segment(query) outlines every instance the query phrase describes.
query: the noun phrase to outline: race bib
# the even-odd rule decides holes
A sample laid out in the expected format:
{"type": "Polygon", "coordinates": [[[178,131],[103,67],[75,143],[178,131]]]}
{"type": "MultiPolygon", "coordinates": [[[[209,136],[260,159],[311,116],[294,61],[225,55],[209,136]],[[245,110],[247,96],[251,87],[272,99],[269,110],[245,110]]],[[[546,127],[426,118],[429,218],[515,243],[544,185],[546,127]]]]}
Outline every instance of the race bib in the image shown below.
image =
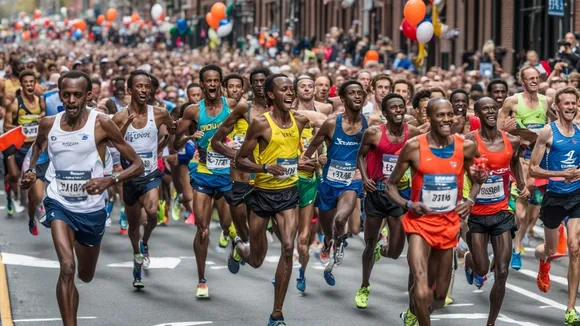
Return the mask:
{"type": "Polygon", "coordinates": [[[152,168],[154,164],[153,159],[153,153],[149,152],[145,153],[138,153],[138,156],[142,159],[144,167],[144,172],[147,173],[152,171],[152,168]]]}
{"type": "Polygon", "coordinates": [[[213,170],[229,168],[230,166],[230,161],[228,158],[221,154],[210,150],[211,151],[207,151],[206,161],[206,165],[209,170],[213,170]]]}
{"type": "Polygon", "coordinates": [[[537,134],[539,135],[540,131],[543,129],[544,125],[545,124],[537,123],[530,123],[532,124],[527,124],[526,127],[528,130],[532,131],[537,134]]]}
{"type": "Polygon", "coordinates": [[[302,137],[302,142],[304,150],[305,151],[307,150],[310,145],[312,139],[310,137],[310,139],[306,137],[302,137]]]}
{"type": "Polygon", "coordinates": [[[275,177],[281,179],[285,179],[297,174],[298,160],[297,158],[287,159],[282,158],[278,158],[276,164],[284,168],[285,168],[285,172],[281,175],[275,177]]]}
{"type": "Polygon", "coordinates": [[[355,175],[356,163],[347,162],[335,160],[331,160],[328,170],[327,175],[328,180],[346,185],[350,185],[355,175]]]}
{"type": "Polygon", "coordinates": [[[86,200],[89,197],[85,190],[84,187],[87,182],[91,177],[91,171],[66,171],[56,170],[55,179],[57,184],[58,190],[59,195],[69,202],[77,202],[86,200]]]}
{"type": "Polygon", "coordinates": [[[38,123],[31,123],[29,124],[23,124],[22,127],[22,132],[25,137],[36,137],[38,133],[39,125],[38,123]]]}
{"type": "Polygon", "coordinates": [[[444,213],[449,212],[455,209],[457,202],[458,195],[457,176],[448,174],[428,174],[423,176],[422,198],[421,201],[430,209],[438,213],[444,213]]]}
{"type": "Polygon", "coordinates": [[[245,135],[233,135],[233,141],[237,142],[238,144],[242,145],[245,139],[245,135]]]}
{"type": "Polygon", "coordinates": [[[397,162],[398,156],[395,155],[383,154],[383,174],[384,178],[388,179],[392,173],[397,162]]]}
{"type": "Polygon", "coordinates": [[[475,201],[478,203],[486,204],[499,202],[505,199],[505,194],[503,178],[501,175],[490,175],[485,183],[481,185],[481,189],[477,196],[475,201]]]}

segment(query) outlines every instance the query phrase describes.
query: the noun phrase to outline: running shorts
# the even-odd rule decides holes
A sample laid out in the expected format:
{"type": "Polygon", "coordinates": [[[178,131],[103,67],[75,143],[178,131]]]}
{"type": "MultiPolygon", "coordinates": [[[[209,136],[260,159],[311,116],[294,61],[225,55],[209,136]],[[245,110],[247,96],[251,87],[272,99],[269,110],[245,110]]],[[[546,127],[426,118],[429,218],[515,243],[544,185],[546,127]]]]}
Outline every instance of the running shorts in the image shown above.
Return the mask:
{"type": "Polygon", "coordinates": [[[178,159],[179,165],[186,165],[192,160],[195,153],[195,147],[194,142],[190,141],[188,142],[187,142],[183,149],[178,153],[178,159]]]}
{"type": "MultiPolygon", "coordinates": [[[[26,157],[29,150],[33,143],[25,143],[18,149],[12,145],[7,148],[7,149],[3,151],[4,163],[6,168],[6,161],[10,156],[14,155],[16,164],[19,169],[22,170],[22,168],[25,158],[26,157]]],[[[7,173],[7,169],[5,169],[5,173],[7,173]]]]}
{"type": "Polygon", "coordinates": [[[418,218],[411,215],[408,211],[404,216],[402,220],[403,227],[407,235],[416,234],[420,236],[435,250],[444,250],[456,247],[458,243],[460,227],[461,224],[458,216],[455,212],[445,213],[450,216],[434,215],[423,216],[418,218]]]}
{"type": "Polygon", "coordinates": [[[232,185],[231,189],[225,192],[223,196],[228,204],[232,206],[238,206],[243,203],[244,203],[248,195],[252,192],[253,188],[250,184],[246,182],[232,181],[232,185]]]}
{"type": "Polygon", "coordinates": [[[315,173],[312,178],[307,178],[299,175],[299,179],[296,185],[299,193],[299,209],[310,205],[314,203],[317,193],[317,189],[319,184],[320,178],[315,173]]]}
{"type": "Polygon", "coordinates": [[[191,185],[193,190],[207,195],[217,200],[221,198],[224,194],[226,192],[232,189],[232,182],[230,178],[229,174],[214,174],[200,173],[196,171],[191,175],[191,185]]]}
{"type": "Polygon", "coordinates": [[[162,173],[160,170],[156,170],[145,176],[141,176],[136,178],[132,180],[123,182],[123,200],[125,205],[132,206],[138,202],[140,197],[144,195],[151,190],[157,188],[161,184],[162,178],[162,173]]]}
{"type": "Polygon", "coordinates": [[[571,193],[565,194],[554,193],[549,191],[545,193],[541,206],[539,219],[543,222],[544,226],[550,229],[556,229],[566,217],[573,218],[580,218],[580,189],[571,193]]]}
{"type": "Polygon", "coordinates": [[[350,185],[340,188],[333,187],[329,185],[322,180],[318,186],[318,193],[315,200],[315,207],[317,207],[321,210],[326,211],[336,208],[339,198],[344,192],[349,191],[355,191],[357,198],[360,198],[362,191],[362,180],[353,180],[350,185]]]}
{"type": "Polygon", "coordinates": [[[364,206],[366,214],[366,216],[378,217],[383,218],[388,216],[395,217],[399,217],[403,215],[405,211],[400,207],[390,202],[390,201],[385,194],[384,189],[382,189],[372,192],[367,192],[364,202],[364,206]]]}
{"type": "Polygon", "coordinates": [[[255,188],[247,199],[247,204],[251,211],[260,217],[265,218],[274,217],[277,213],[296,208],[299,202],[299,196],[297,187],[294,186],[289,188],[284,189],[270,190],[255,188]]]}
{"type": "Polygon", "coordinates": [[[107,217],[107,213],[104,207],[98,211],[82,213],[74,212],[69,211],[57,201],[47,196],[44,200],[44,204],[46,215],[40,221],[45,227],[50,228],[52,221],[56,220],[60,220],[66,223],[69,227],[73,229],[75,233],[75,241],[84,246],[91,247],[99,245],[105,232],[105,224],[107,217]]]}
{"type": "Polygon", "coordinates": [[[508,211],[501,211],[491,215],[470,215],[467,221],[470,233],[486,233],[492,236],[498,236],[510,230],[513,239],[518,228],[516,224],[515,218],[513,213],[508,211]]]}

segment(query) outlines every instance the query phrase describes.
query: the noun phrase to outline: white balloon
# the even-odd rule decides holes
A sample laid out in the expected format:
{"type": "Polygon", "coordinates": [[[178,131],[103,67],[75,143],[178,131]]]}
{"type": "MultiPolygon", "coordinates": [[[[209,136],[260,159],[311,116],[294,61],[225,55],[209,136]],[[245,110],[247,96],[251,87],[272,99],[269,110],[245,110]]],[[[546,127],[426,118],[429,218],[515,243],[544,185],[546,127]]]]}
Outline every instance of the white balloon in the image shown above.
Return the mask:
{"type": "Polygon", "coordinates": [[[66,16],[67,14],[67,9],[66,7],[62,7],[61,6],[60,11],[63,16],[66,16]]]}
{"type": "Polygon", "coordinates": [[[155,20],[156,20],[162,15],[163,11],[163,7],[159,4],[156,4],[152,6],[151,11],[151,15],[154,21],[155,20]]]}
{"type": "Polygon", "coordinates": [[[422,23],[418,26],[416,31],[417,41],[421,43],[426,43],[430,41],[432,39],[434,31],[434,28],[431,22],[427,21],[422,23]]]}
{"type": "Polygon", "coordinates": [[[233,21],[229,21],[231,22],[227,24],[219,27],[217,30],[217,36],[222,37],[224,37],[228,35],[232,32],[233,28],[233,21]]]}
{"type": "Polygon", "coordinates": [[[131,17],[129,16],[123,16],[122,20],[123,24],[127,24],[131,23],[131,17]]]}
{"type": "Polygon", "coordinates": [[[23,19],[23,23],[25,24],[29,24],[31,21],[30,17],[29,16],[25,16],[23,19]]]}
{"type": "Polygon", "coordinates": [[[436,6],[440,4],[442,0],[434,0],[433,4],[436,5],[436,6]]]}

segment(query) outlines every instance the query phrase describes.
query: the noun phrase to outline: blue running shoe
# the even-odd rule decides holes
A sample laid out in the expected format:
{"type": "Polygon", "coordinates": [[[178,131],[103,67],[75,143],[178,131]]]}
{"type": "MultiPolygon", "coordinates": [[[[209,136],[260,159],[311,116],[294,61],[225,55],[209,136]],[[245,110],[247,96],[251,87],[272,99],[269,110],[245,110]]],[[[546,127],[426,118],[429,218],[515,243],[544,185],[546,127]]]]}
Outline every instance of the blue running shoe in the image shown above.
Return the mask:
{"type": "Polygon", "coordinates": [[[465,273],[467,282],[469,285],[473,285],[474,279],[474,274],[472,270],[466,265],[464,265],[465,273]]]}
{"type": "Polygon", "coordinates": [[[328,285],[333,286],[335,285],[335,279],[332,273],[333,272],[324,271],[323,275],[328,285]]]}
{"type": "Polygon", "coordinates": [[[272,318],[272,316],[269,317],[269,321],[267,325],[268,326],[286,326],[285,322],[283,317],[279,317],[275,319],[272,318]]]}
{"type": "Polygon", "coordinates": [[[114,206],[114,201],[108,201],[105,207],[107,215],[107,217],[110,217],[112,211],[114,206]]]}
{"type": "Polygon", "coordinates": [[[276,279],[274,277],[271,281],[271,282],[274,287],[276,283],[276,279]]]}
{"type": "Polygon", "coordinates": [[[127,218],[125,213],[125,209],[123,205],[121,208],[120,214],[120,218],[119,222],[121,229],[126,230],[127,230],[128,226],[128,223],[127,218]]]}
{"type": "Polygon", "coordinates": [[[133,285],[135,288],[140,289],[144,287],[144,285],[142,281],[142,275],[143,255],[141,254],[137,254],[139,255],[134,255],[134,265],[133,274],[134,278],[133,285]]]}
{"type": "Polygon", "coordinates": [[[297,288],[299,291],[304,292],[306,287],[305,271],[304,270],[302,267],[300,267],[299,272],[299,278],[297,278],[297,288]]]}
{"type": "Polygon", "coordinates": [[[240,255],[238,253],[236,249],[236,245],[238,241],[238,240],[237,236],[232,242],[232,248],[233,246],[232,252],[227,258],[227,262],[228,270],[233,274],[237,274],[240,268],[240,263],[242,259],[240,255]]]}
{"type": "Polygon", "coordinates": [[[12,200],[8,200],[7,203],[7,211],[9,216],[12,216],[14,214],[14,210],[12,202],[12,200]]]}
{"type": "Polygon", "coordinates": [[[520,270],[522,266],[521,255],[521,253],[515,253],[515,251],[512,251],[511,268],[515,270],[520,270]]]}
{"type": "Polygon", "coordinates": [[[481,277],[473,273],[474,278],[474,282],[475,286],[479,289],[484,285],[485,281],[487,281],[487,277],[485,276],[481,277]]]}

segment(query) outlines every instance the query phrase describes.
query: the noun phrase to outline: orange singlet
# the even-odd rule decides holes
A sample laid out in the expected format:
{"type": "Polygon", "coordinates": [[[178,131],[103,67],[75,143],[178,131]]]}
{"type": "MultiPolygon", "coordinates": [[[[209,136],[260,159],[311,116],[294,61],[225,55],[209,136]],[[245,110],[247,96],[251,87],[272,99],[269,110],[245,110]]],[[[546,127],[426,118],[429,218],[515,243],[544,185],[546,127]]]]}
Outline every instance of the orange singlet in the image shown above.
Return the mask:
{"type": "Polygon", "coordinates": [[[412,175],[411,198],[413,202],[422,202],[434,212],[434,214],[415,217],[409,210],[405,215],[402,221],[404,229],[407,234],[419,234],[433,249],[440,250],[452,248],[457,245],[460,226],[460,217],[455,211],[456,206],[462,195],[464,168],[464,138],[453,134],[453,156],[443,159],[434,155],[429,146],[426,135],[418,135],[420,160],[417,170],[412,175]]]}

